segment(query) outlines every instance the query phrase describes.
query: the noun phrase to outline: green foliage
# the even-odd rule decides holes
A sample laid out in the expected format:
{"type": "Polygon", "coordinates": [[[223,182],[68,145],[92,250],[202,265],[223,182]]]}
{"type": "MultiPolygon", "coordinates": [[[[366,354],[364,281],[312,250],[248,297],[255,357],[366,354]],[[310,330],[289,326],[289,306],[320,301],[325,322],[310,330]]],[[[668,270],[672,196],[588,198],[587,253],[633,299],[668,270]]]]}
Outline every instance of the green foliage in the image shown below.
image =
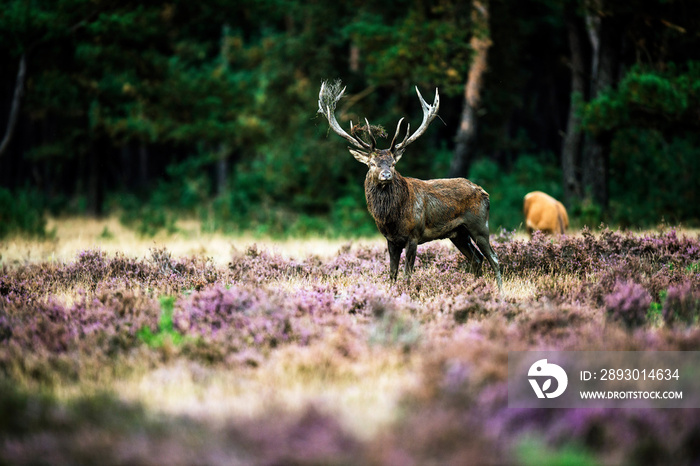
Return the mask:
{"type": "Polygon", "coordinates": [[[574,200],[569,212],[570,219],[570,223],[574,223],[591,228],[596,228],[603,223],[603,210],[600,205],[594,202],[590,193],[589,193],[581,200],[574,200]]]}
{"type": "Polygon", "coordinates": [[[185,337],[174,329],[173,317],[175,300],[175,296],[162,296],[160,299],[161,313],[158,324],[158,330],[154,334],[147,326],[138,331],[137,336],[139,339],[152,348],[159,348],[169,344],[177,346],[184,342],[185,337]]]}
{"type": "Polygon", "coordinates": [[[13,234],[21,234],[41,238],[46,237],[46,220],[44,216],[44,210],[43,199],[36,191],[30,190],[21,190],[14,193],[4,188],[0,187],[0,239],[13,234]]]}
{"type": "Polygon", "coordinates": [[[338,235],[351,237],[360,236],[371,236],[377,234],[377,228],[372,218],[367,209],[363,186],[359,184],[349,184],[345,190],[345,194],[337,200],[332,209],[331,216],[331,222],[338,235]]]}
{"type": "Polygon", "coordinates": [[[517,159],[510,172],[505,172],[493,161],[489,159],[482,159],[474,163],[471,168],[469,179],[480,185],[489,193],[491,206],[489,223],[491,231],[495,232],[502,228],[511,230],[522,227],[523,221],[523,198],[529,191],[540,190],[546,192],[556,198],[561,198],[561,172],[550,153],[539,155],[524,155],[517,159]]]}
{"type": "Polygon", "coordinates": [[[633,127],[616,131],[612,144],[610,157],[611,191],[610,217],[613,221],[624,226],[652,226],[663,220],[675,224],[685,220],[700,219],[700,194],[697,189],[697,181],[700,177],[700,139],[694,133],[672,136],[669,141],[659,130],[633,127]]]}
{"type": "Polygon", "coordinates": [[[124,225],[137,231],[141,236],[152,237],[164,230],[169,234],[175,233],[177,229],[175,225],[178,216],[170,209],[156,206],[140,201],[136,196],[130,195],[122,195],[119,200],[119,204],[122,209],[120,217],[120,222],[124,225]]]}
{"type": "Polygon", "coordinates": [[[175,233],[177,229],[175,224],[179,216],[192,216],[201,206],[206,205],[210,202],[210,190],[209,181],[203,169],[213,154],[205,154],[198,157],[192,157],[168,166],[166,170],[167,177],[158,180],[155,187],[143,197],[126,192],[112,197],[109,201],[112,209],[121,210],[120,220],[122,224],[134,229],[143,236],[155,236],[159,231],[164,230],[169,234],[175,233]]]}
{"type": "Polygon", "coordinates": [[[660,325],[663,321],[663,310],[667,295],[667,290],[662,290],[659,294],[659,301],[653,301],[650,305],[649,310],[647,314],[647,321],[651,324],[655,326],[660,325]]]}
{"type": "MultiPolygon", "coordinates": [[[[562,89],[558,90],[561,84],[570,80],[570,70],[561,60],[562,56],[568,56],[567,33],[563,19],[564,2],[557,0],[538,0],[504,1],[489,1],[489,24],[493,43],[488,52],[488,68],[484,77],[484,86],[482,90],[482,109],[479,113],[478,128],[479,138],[476,150],[478,156],[489,157],[500,153],[510,160],[515,160],[519,155],[557,149],[561,141],[556,138],[556,145],[543,146],[533,143],[553,138],[552,132],[542,132],[542,125],[555,116],[547,102],[552,92],[567,92],[562,89]],[[559,78],[553,81],[545,78],[549,71],[559,78]],[[542,69],[546,60],[549,70],[542,69]]],[[[565,129],[557,123],[557,128],[565,129]]]]}
{"type": "Polygon", "coordinates": [[[99,236],[100,239],[110,240],[115,238],[113,231],[112,233],[107,226],[105,226],[99,236]]]}
{"type": "Polygon", "coordinates": [[[695,110],[700,106],[700,62],[691,61],[680,67],[670,62],[663,72],[642,66],[636,66],[625,75],[616,89],[609,89],[584,106],[582,123],[585,129],[594,134],[626,127],[648,127],[675,131],[679,126],[700,126],[700,118],[695,110]]]}
{"type": "Polygon", "coordinates": [[[331,208],[330,213],[312,215],[282,207],[256,203],[250,204],[241,201],[245,192],[232,191],[226,195],[216,198],[202,216],[204,231],[222,231],[228,233],[250,232],[279,238],[292,236],[305,237],[313,236],[334,237],[363,237],[377,234],[376,226],[366,208],[364,194],[361,190],[357,196],[346,196],[339,199],[331,208]]]}
{"type": "Polygon", "coordinates": [[[541,466],[594,466],[599,464],[591,453],[578,446],[565,446],[558,449],[554,449],[548,446],[541,440],[531,437],[527,437],[520,441],[515,450],[519,461],[526,466],[534,465],[541,466]]]}
{"type": "Polygon", "coordinates": [[[209,159],[216,156],[211,153],[205,153],[186,159],[182,162],[170,164],[166,170],[167,177],[159,180],[156,186],[151,192],[148,204],[158,208],[189,212],[201,205],[209,198],[211,186],[204,170],[209,159]]]}
{"type": "Polygon", "coordinates": [[[355,19],[344,28],[344,32],[361,48],[366,56],[366,72],[370,82],[424,84],[438,86],[445,95],[458,95],[462,90],[467,74],[470,54],[469,43],[471,32],[469,21],[469,5],[458,2],[443,2],[428,8],[409,8],[405,16],[399,15],[388,17],[379,12],[364,9],[355,19]]]}
{"type": "MultiPolygon", "coordinates": [[[[446,0],[431,4],[416,2],[298,2],[289,0],[190,2],[157,1],[148,3],[8,0],[0,17],[0,61],[13,71],[21,54],[28,54],[28,73],[20,123],[25,137],[10,148],[23,173],[50,195],[43,203],[52,213],[85,212],[100,202],[92,175],[107,192],[108,206],[121,208],[123,221],[147,236],[164,229],[172,232],[178,216],[200,217],[207,230],[267,232],[273,234],[376,234],[365,206],[361,186],[364,172],[315,110],[320,81],[342,77],[349,89],[338,105],[338,120],[344,127],[365,118],[390,130],[403,115],[415,129],[421,113],[412,87],[417,84],[429,100],[435,86],[443,96],[440,115],[447,128],[436,122],[398,166],[403,175],[426,179],[446,174],[471,58],[471,36],[483,34],[472,22],[472,3],[446,0]],[[134,189],[135,146],[149,152],[147,180],[134,189]],[[216,162],[224,157],[229,163],[224,191],[217,183],[221,174],[216,162]],[[107,161],[97,174],[91,171],[91,160],[107,161]]],[[[660,221],[698,222],[698,200],[691,181],[698,178],[697,138],[700,77],[697,31],[697,6],[688,0],[609,3],[605,16],[638,18],[627,25],[628,44],[639,64],[623,63],[626,72],[619,85],[582,106],[583,127],[592,135],[607,135],[612,140],[609,212],[585,201],[572,207],[572,220],[595,226],[603,219],[625,225],[646,225],[660,221]]],[[[565,4],[554,0],[526,0],[519,2],[489,1],[489,65],[484,77],[475,158],[498,157],[501,167],[478,161],[472,175],[492,196],[492,224],[512,229],[520,225],[522,194],[538,188],[558,197],[561,193],[556,160],[528,157],[533,153],[558,151],[558,136],[571,73],[562,57],[568,54],[565,4]]],[[[600,15],[578,1],[575,15],[600,15]]],[[[14,73],[5,73],[0,84],[11,90],[14,73]]],[[[5,175],[0,182],[21,187],[5,175]]]]}
{"type": "Polygon", "coordinates": [[[648,226],[663,221],[678,223],[684,221],[696,222],[700,217],[700,199],[695,188],[700,175],[700,158],[697,133],[700,122],[697,109],[700,105],[700,62],[690,61],[682,65],[668,63],[661,69],[644,66],[635,66],[625,75],[616,89],[609,89],[583,107],[583,127],[592,135],[611,134],[612,140],[610,155],[610,220],[625,226],[648,226]]]}

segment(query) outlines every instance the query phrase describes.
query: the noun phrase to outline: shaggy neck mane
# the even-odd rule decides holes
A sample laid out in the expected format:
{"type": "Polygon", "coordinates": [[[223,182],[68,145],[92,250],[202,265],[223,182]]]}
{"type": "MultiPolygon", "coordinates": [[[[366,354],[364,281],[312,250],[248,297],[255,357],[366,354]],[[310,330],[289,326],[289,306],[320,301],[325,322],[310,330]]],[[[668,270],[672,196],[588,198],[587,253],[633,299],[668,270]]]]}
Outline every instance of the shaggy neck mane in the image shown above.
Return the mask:
{"type": "Polygon", "coordinates": [[[384,185],[374,182],[368,174],[365,183],[365,191],[368,209],[376,221],[386,223],[397,222],[402,218],[404,209],[409,196],[407,180],[395,171],[395,176],[391,182],[384,185]]]}

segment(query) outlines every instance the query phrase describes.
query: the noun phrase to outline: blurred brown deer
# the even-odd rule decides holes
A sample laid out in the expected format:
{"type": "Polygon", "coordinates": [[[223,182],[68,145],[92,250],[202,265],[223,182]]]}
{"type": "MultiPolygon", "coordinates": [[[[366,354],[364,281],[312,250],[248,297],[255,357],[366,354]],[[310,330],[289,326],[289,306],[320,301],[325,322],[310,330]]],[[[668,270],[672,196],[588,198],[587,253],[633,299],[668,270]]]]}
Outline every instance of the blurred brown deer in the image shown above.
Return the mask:
{"type": "Polygon", "coordinates": [[[549,234],[564,234],[569,225],[569,219],[564,205],[559,201],[545,193],[540,191],[534,191],[525,195],[523,208],[526,224],[526,229],[531,236],[535,230],[542,231],[549,234]]]}
{"type": "Polygon", "coordinates": [[[439,94],[436,88],[434,103],[428,106],[416,86],[416,91],[423,110],[422,125],[411,135],[409,123],[403,141],[397,142],[403,118],[399,121],[389,149],[377,149],[371,126],[365,118],[366,127],[358,128],[350,122],[351,134],[344,131],[336,120],[334,113],[336,105],[344,92],[339,82],[332,84],[323,82],[319,95],[319,112],[325,116],[332,130],[352,144],[350,152],[356,159],[369,167],[364,184],[368,210],[374,219],[379,230],[387,239],[390,258],[390,279],[396,280],[401,253],[406,248],[405,274],[409,278],[413,270],[418,244],[440,239],[448,238],[468,260],[473,271],[480,275],[484,255],[494,272],[499,288],[503,285],[497,257],[489,242],[488,224],[490,204],[488,193],[479,186],[464,178],[423,180],[401,176],[395,168],[407,147],[423,134],[437,114],[439,106],[439,94]],[[357,134],[358,129],[367,133],[367,141],[357,134]]]}

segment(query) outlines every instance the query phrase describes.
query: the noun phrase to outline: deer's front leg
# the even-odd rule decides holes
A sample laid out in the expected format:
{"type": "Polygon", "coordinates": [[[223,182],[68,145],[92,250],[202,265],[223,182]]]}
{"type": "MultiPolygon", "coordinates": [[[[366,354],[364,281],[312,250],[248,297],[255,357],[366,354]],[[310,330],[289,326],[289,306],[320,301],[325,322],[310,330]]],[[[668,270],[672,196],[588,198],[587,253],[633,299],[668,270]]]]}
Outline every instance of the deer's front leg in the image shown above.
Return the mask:
{"type": "Polygon", "coordinates": [[[388,240],[388,249],[390,257],[390,280],[394,281],[397,279],[398,269],[401,254],[403,249],[403,245],[399,245],[388,240]]]}
{"type": "Polygon", "coordinates": [[[417,242],[409,241],[406,247],[405,270],[405,274],[407,278],[410,278],[414,268],[414,264],[416,256],[417,248],[417,242]]]}

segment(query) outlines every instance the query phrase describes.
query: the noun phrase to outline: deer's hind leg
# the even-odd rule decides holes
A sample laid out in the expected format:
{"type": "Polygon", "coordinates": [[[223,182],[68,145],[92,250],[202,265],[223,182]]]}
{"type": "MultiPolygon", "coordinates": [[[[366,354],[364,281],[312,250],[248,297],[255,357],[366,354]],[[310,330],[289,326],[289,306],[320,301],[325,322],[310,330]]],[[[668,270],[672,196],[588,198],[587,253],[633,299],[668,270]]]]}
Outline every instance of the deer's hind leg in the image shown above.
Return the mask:
{"type": "Polygon", "coordinates": [[[479,231],[475,236],[475,240],[476,244],[479,249],[487,259],[496,277],[499,290],[502,290],[502,279],[497,256],[489,242],[488,228],[484,228],[485,231],[479,231]]]}
{"type": "Polygon", "coordinates": [[[409,240],[406,246],[405,265],[405,274],[408,280],[413,273],[418,243],[412,240],[409,240]]]}
{"type": "Polygon", "coordinates": [[[481,276],[484,257],[478,249],[472,244],[471,236],[466,228],[462,226],[463,227],[458,228],[455,237],[450,239],[460,252],[466,257],[468,264],[468,271],[475,274],[477,277],[481,276]]]}

